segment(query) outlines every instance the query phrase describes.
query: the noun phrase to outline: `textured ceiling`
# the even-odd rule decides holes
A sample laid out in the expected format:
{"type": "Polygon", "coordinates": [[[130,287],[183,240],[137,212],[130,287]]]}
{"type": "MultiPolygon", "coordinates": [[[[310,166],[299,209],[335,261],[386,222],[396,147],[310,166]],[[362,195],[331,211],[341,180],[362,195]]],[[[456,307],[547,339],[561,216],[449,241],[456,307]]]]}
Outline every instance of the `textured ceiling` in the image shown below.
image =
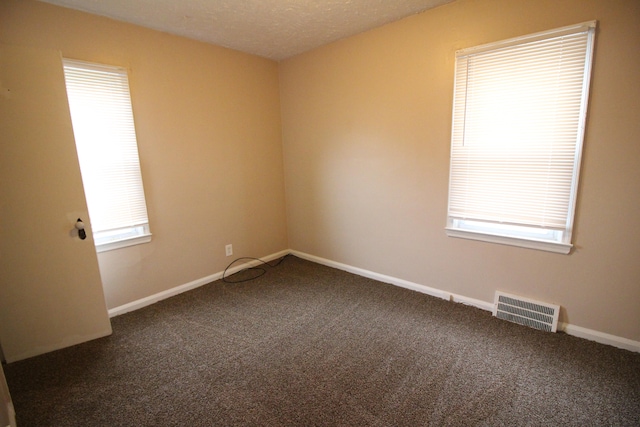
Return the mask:
{"type": "Polygon", "coordinates": [[[40,0],[45,2],[100,15],[154,29],[230,48],[276,60],[281,60],[317,47],[455,0],[40,0]]]}

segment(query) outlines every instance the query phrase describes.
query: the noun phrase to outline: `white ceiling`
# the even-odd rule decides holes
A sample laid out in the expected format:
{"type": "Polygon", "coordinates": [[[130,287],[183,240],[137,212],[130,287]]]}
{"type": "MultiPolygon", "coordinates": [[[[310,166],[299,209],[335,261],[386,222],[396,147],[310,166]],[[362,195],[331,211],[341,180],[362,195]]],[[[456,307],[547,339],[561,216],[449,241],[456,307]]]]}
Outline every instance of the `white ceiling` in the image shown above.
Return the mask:
{"type": "Polygon", "coordinates": [[[277,60],[281,60],[326,44],[450,2],[455,0],[40,0],[45,2],[104,16],[158,30],[277,60]]]}

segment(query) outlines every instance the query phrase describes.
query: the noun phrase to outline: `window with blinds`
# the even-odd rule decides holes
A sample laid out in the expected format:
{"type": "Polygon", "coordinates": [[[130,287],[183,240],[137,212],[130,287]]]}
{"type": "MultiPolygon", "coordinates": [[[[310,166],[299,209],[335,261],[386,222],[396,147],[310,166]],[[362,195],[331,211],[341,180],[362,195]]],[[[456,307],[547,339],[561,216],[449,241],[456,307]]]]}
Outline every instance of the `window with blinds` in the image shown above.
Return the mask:
{"type": "Polygon", "coordinates": [[[73,129],[95,245],[98,252],[150,241],[151,237],[139,161],[137,144],[126,69],[122,68],[67,59],[62,59],[73,129]]]}
{"type": "Polygon", "coordinates": [[[456,57],[448,210],[447,235],[565,253],[571,250],[571,238],[586,114],[593,47],[596,22],[592,21],[577,25],[458,51],[456,57]]]}

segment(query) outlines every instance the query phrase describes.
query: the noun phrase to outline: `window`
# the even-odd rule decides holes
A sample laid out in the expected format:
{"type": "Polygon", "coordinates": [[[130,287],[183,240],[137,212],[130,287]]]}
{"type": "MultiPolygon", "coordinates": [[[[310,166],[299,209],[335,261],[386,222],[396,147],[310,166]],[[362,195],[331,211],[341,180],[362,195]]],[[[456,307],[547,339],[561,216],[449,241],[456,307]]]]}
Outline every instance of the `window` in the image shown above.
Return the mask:
{"type": "Polygon", "coordinates": [[[74,60],[63,59],[65,79],[75,140],[95,244],[99,252],[150,241],[151,237],[140,169],[137,145],[126,69],[74,60]]]}
{"type": "Polygon", "coordinates": [[[564,253],[571,251],[571,239],[586,113],[596,21],[458,51],[456,57],[447,230],[449,236],[473,239],[564,253]]]}

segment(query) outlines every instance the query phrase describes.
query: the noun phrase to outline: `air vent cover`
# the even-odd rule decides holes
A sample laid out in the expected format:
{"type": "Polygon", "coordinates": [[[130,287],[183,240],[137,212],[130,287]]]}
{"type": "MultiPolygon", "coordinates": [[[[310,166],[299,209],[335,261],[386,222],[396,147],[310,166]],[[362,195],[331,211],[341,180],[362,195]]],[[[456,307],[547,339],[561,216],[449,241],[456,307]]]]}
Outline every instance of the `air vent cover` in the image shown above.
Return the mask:
{"type": "Polygon", "coordinates": [[[560,306],[537,301],[496,291],[493,311],[493,315],[498,318],[534,328],[550,332],[556,332],[560,306]]]}

